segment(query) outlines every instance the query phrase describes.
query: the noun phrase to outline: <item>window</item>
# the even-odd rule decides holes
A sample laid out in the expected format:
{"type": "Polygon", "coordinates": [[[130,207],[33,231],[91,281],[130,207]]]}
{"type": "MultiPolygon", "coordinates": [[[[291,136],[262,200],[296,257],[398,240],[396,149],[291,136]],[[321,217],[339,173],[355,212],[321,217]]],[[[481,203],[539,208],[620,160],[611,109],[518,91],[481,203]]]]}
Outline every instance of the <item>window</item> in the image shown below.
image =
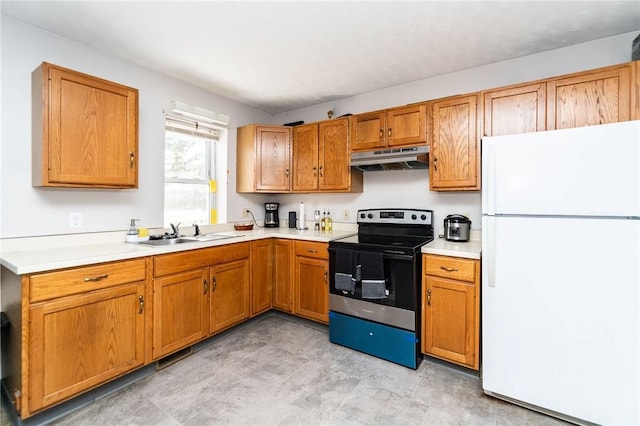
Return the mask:
{"type": "Polygon", "coordinates": [[[164,225],[180,223],[187,226],[194,224],[204,225],[225,222],[226,216],[220,213],[221,207],[226,207],[226,191],[220,191],[221,182],[226,185],[226,129],[202,123],[183,117],[167,115],[165,131],[164,215],[164,225]]]}

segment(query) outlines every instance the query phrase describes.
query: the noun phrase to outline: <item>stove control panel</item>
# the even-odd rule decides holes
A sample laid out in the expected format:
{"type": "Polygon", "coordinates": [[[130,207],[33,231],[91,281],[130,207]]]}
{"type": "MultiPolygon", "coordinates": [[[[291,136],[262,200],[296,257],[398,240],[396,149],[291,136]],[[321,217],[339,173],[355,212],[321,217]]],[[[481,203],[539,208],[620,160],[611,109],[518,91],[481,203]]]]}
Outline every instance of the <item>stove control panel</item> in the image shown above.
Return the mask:
{"type": "Polygon", "coordinates": [[[379,223],[402,224],[429,225],[433,224],[433,210],[408,209],[368,209],[364,210],[358,210],[357,217],[357,223],[379,223]]]}

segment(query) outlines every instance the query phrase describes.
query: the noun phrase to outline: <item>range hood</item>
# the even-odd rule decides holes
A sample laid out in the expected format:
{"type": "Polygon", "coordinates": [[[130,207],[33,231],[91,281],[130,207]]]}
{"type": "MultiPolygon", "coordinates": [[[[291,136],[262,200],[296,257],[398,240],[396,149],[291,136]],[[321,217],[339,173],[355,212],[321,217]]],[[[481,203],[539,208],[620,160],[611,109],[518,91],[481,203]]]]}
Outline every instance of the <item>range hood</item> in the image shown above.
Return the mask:
{"type": "Polygon", "coordinates": [[[424,146],[401,148],[394,148],[381,150],[362,152],[354,152],[351,156],[350,166],[355,167],[363,171],[401,170],[410,169],[428,169],[428,158],[429,146],[424,146]]]}

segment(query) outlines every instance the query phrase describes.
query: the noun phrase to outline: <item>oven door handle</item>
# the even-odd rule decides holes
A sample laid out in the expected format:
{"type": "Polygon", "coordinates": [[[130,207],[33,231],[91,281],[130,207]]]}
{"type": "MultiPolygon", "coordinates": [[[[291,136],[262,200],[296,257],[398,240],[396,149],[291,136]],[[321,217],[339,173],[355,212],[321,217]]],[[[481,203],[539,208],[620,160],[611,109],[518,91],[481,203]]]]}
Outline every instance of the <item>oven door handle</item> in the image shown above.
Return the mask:
{"type": "Polygon", "coordinates": [[[409,255],[401,251],[388,250],[384,250],[383,253],[384,258],[390,259],[411,261],[415,258],[414,257],[413,255],[409,255]]]}

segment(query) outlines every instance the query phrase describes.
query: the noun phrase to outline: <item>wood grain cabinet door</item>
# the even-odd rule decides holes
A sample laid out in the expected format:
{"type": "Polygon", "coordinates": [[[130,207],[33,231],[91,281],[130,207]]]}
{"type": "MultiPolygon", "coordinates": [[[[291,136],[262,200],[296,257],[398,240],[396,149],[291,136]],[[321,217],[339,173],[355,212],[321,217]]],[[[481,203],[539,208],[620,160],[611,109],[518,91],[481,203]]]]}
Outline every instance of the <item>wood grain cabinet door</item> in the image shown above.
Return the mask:
{"type": "Polygon", "coordinates": [[[426,284],[423,289],[423,313],[424,317],[423,330],[423,352],[429,354],[477,369],[477,354],[475,347],[477,328],[475,309],[475,284],[438,277],[426,276],[426,284]]]}
{"type": "Polygon", "coordinates": [[[547,83],[547,112],[549,129],[557,129],[578,127],[611,123],[630,120],[631,112],[631,101],[632,63],[625,65],[603,69],[596,71],[577,74],[563,78],[551,80],[547,83]]]}
{"type": "Polygon", "coordinates": [[[388,110],[386,114],[386,138],[388,147],[401,146],[422,145],[426,143],[426,123],[427,119],[426,110],[426,104],[415,105],[388,110]]]}
{"type": "Polygon", "coordinates": [[[295,314],[324,323],[328,323],[328,300],[329,296],[328,279],[328,261],[323,259],[312,258],[300,256],[296,256],[295,265],[295,314]]]}
{"type": "Polygon", "coordinates": [[[318,129],[319,139],[319,148],[318,153],[319,157],[318,184],[318,188],[322,190],[349,190],[351,187],[351,177],[349,145],[349,122],[348,118],[344,118],[321,122],[318,129]]]}
{"type": "Polygon", "coordinates": [[[480,190],[479,167],[479,130],[477,114],[478,95],[471,95],[446,99],[433,102],[431,111],[432,131],[429,171],[430,190],[480,190]]]}
{"type": "Polygon", "coordinates": [[[34,142],[35,168],[41,167],[34,182],[36,186],[57,186],[123,188],[138,187],[138,90],[63,68],[44,63],[41,71],[44,75],[36,77],[42,80],[43,102],[33,106],[43,111],[34,111],[34,115],[43,127],[42,140],[35,134],[34,142]]]}
{"type": "Polygon", "coordinates": [[[153,346],[152,353],[154,359],[167,355],[202,339],[208,335],[208,301],[210,284],[208,274],[208,267],[153,280],[154,286],[153,346]]]}
{"type": "Polygon", "coordinates": [[[144,281],[33,304],[30,309],[29,342],[30,346],[29,375],[30,380],[28,410],[31,414],[137,368],[144,364],[144,281]]]}
{"type": "Polygon", "coordinates": [[[209,329],[210,333],[215,333],[230,327],[241,322],[249,317],[250,304],[249,299],[249,281],[250,277],[249,262],[249,258],[217,265],[211,268],[211,301],[210,324],[209,329]]]}
{"type": "Polygon", "coordinates": [[[291,132],[289,128],[284,128],[280,126],[256,126],[256,142],[255,146],[257,151],[256,190],[265,191],[289,191],[291,186],[290,181],[291,141],[291,132]]]}
{"type": "Polygon", "coordinates": [[[293,134],[292,163],[293,191],[312,191],[318,189],[318,177],[320,172],[318,162],[318,124],[311,124],[293,127],[293,134]]]}
{"type": "Polygon", "coordinates": [[[542,131],[546,130],[546,84],[543,82],[521,86],[511,87],[482,93],[484,104],[484,113],[483,132],[484,136],[495,136],[524,133],[542,131]]]}
{"type": "Polygon", "coordinates": [[[385,117],[386,115],[384,111],[376,111],[356,115],[352,117],[351,124],[351,151],[365,151],[384,147],[386,143],[386,139],[384,134],[385,126],[385,117]]]}
{"type": "Polygon", "coordinates": [[[273,259],[273,251],[274,243],[272,238],[267,239],[251,241],[251,270],[250,293],[250,316],[252,317],[271,308],[272,304],[273,259]]]}
{"type": "Polygon", "coordinates": [[[292,263],[293,259],[293,241],[285,239],[276,239],[274,249],[274,270],[273,293],[273,308],[287,312],[293,312],[293,267],[292,263]]]}

